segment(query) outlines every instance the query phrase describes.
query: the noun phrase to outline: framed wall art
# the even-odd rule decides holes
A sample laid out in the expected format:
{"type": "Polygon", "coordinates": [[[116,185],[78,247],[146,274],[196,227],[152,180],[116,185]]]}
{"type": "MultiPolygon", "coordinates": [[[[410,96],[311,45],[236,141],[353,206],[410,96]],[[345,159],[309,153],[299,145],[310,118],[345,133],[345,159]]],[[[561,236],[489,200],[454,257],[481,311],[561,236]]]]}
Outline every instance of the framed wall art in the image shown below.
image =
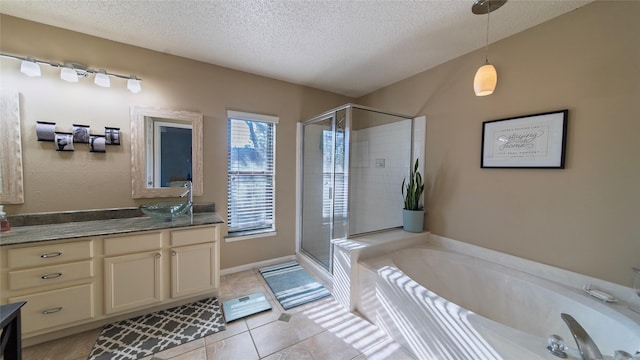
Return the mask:
{"type": "Polygon", "coordinates": [[[120,128],[112,127],[105,127],[105,143],[108,145],[120,145],[120,128]]]}
{"type": "Polygon", "coordinates": [[[74,151],[73,136],[73,134],[69,132],[55,132],[55,139],[56,151],[74,151]]]}
{"type": "Polygon", "coordinates": [[[76,143],[89,143],[90,135],[90,127],[89,125],[85,125],[73,124],[72,132],[73,134],[73,142],[76,143]]]}
{"type": "Polygon", "coordinates": [[[37,141],[48,141],[55,142],[55,123],[51,122],[37,121],[36,128],[37,141]]]}
{"type": "Polygon", "coordinates": [[[106,152],[105,141],[105,135],[95,135],[91,134],[90,137],[89,146],[90,144],[90,152],[102,153],[106,152]]]}
{"type": "Polygon", "coordinates": [[[481,157],[481,168],[534,168],[565,169],[565,151],[566,147],[568,110],[557,111],[483,122],[481,157]]]}

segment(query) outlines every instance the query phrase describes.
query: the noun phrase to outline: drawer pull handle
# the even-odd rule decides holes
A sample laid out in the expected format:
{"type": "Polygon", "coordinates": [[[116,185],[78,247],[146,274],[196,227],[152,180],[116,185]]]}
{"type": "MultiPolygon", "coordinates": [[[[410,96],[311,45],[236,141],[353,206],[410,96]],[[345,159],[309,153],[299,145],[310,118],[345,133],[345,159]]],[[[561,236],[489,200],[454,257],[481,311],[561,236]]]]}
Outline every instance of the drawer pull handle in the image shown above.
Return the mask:
{"type": "Polygon", "coordinates": [[[60,256],[63,254],[60,252],[54,252],[50,253],[46,253],[41,255],[40,257],[45,259],[47,258],[51,258],[60,256]]]}
{"type": "Polygon", "coordinates": [[[57,307],[48,309],[42,311],[42,314],[47,315],[56,313],[62,310],[64,308],[62,307],[57,307]]]}
{"type": "Polygon", "coordinates": [[[177,252],[175,251],[173,251],[171,252],[172,256],[176,256],[177,254],[177,252]]]}
{"type": "Polygon", "coordinates": [[[155,253],[154,256],[156,259],[161,258],[161,254],[159,253],[155,253]]]}
{"type": "Polygon", "coordinates": [[[41,276],[41,279],[45,280],[58,278],[62,276],[63,274],[60,272],[56,273],[48,274],[41,276]]]}

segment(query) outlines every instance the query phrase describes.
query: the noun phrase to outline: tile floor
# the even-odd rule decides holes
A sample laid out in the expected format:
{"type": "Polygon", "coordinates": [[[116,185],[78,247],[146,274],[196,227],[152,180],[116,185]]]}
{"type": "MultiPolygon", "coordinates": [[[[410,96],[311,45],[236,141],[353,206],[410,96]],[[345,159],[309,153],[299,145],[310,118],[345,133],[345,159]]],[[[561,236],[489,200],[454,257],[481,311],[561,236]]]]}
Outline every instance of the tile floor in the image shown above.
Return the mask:
{"type": "MultiPolygon", "coordinates": [[[[280,320],[281,314],[285,312],[272,294],[257,270],[250,270],[222,276],[219,297],[221,301],[261,291],[270,299],[272,310],[229,323],[224,331],[147,357],[143,360],[206,360],[221,359],[242,360],[262,359],[269,360],[337,360],[390,359],[397,360],[412,359],[398,345],[377,328],[358,316],[346,311],[331,297],[323,299],[286,311],[290,316],[288,321],[280,320]]],[[[23,360],[74,360],[87,358],[95,341],[100,333],[100,329],[90,331],[23,349],[23,360]]]]}

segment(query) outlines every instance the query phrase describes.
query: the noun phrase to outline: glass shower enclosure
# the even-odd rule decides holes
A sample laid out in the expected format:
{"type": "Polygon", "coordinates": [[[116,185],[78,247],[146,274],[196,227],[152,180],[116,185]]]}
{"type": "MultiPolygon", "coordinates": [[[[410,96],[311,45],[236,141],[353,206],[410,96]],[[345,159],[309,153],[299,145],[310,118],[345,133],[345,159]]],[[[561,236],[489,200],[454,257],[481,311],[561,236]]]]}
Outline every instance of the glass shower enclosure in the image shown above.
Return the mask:
{"type": "Polygon", "coordinates": [[[402,208],[401,183],[411,167],[413,122],[411,117],[389,113],[353,104],[347,104],[305,121],[302,126],[302,143],[300,221],[299,241],[300,251],[328,271],[332,271],[332,249],[331,240],[352,237],[363,234],[402,226],[402,208]]]}

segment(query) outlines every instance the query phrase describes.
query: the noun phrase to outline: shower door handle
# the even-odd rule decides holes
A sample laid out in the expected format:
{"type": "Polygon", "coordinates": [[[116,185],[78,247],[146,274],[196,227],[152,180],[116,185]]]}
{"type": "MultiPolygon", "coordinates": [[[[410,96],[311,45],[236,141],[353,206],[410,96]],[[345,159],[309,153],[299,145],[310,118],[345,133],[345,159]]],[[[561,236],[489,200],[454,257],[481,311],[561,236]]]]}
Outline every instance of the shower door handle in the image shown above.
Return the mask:
{"type": "Polygon", "coordinates": [[[333,189],[334,188],[330,187],[328,189],[328,194],[330,201],[333,197],[333,189]]]}

